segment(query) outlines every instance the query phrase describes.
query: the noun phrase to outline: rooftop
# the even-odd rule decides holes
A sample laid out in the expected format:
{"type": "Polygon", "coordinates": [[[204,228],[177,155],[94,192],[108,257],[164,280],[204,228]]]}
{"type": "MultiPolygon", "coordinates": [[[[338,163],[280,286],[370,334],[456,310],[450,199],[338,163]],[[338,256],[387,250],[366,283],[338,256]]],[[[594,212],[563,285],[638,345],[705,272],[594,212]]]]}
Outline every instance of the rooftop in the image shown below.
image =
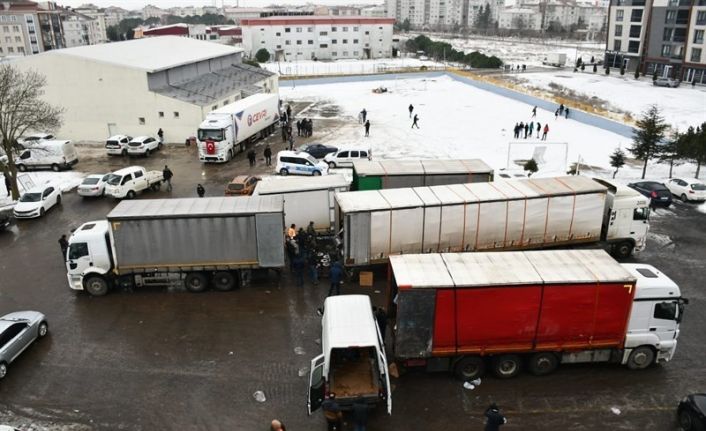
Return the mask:
{"type": "Polygon", "coordinates": [[[242,19],[240,23],[244,26],[253,25],[280,25],[291,24],[295,25],[300,24],[377,24],[394,24],[395,18],[364,17],[362,16],[343,16],[321,15],[300,15],[298,16],[274,16],[262,18],[242,19]]]}
{"type": "Polygon", "coordinates": [[[217,43],[175,36],[163,36],[154,38],[143,38],[126,41],[77,47],[50,51],[38,55],[58,55],[71,56],[126,67],[143,70],[147,72],[155,72],[187,64],[236,53],[243,50],[217,43]]]}

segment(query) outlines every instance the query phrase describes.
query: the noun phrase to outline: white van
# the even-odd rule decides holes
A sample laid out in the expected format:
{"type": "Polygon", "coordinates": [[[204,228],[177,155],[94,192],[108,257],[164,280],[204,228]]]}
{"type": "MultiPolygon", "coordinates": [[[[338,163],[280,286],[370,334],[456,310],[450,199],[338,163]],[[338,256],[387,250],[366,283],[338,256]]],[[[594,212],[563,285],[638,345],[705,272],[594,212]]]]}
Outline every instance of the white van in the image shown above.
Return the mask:
{"type": "Polygon", "coordinates": [[[372,151],[368,148],[342,148],[336,152],[327,154],[323,160],[327,163],[330,168],[345,167],[352,167],[355,160],[367,159],[372,160],[372,151]]]}
{"type": "Polygon", "coordinates": [[[128,152],[128,143],[133,139],[131,136],[123,135],[116,135],[108,138],[105,146],[108,155],[121,155],[125,156],[128,152]]]}
{"type": "Polygon", "coordinates": [[[392,403],[390,383],[386,355],[379,328],[373,314],[370,298],[365,295],[340,295],[328,297],[325,301],[322,322],[322,332],[321,343],[323,352],[311,361],[307,406],[309,414],[318,409],[332,392],[342,409],[350,409],[357,399],[363,398],[369,406],[384,402],[388,414],[391,414],[392,403]]]}
{"type": "Polygon", "coordinates": [[[20,171],[25,171],[29,169],[50,168],[54,171],[58,171],[62,169],[69,169],[78,162],[78,157],[75,149],[71,141],[65,140],[47,140],[32,143],[31,147],[19,151],[18,155],[15,159],[16,168],[20,171]]]}
{"type": "Polygon", "coordinates": [[[328,164],[317,160],[312,156],[306,152],[288,151],[281,151],[277,153],[275,171],[281,175],[296,174],[318,176],[328,174],[328,164]]]}

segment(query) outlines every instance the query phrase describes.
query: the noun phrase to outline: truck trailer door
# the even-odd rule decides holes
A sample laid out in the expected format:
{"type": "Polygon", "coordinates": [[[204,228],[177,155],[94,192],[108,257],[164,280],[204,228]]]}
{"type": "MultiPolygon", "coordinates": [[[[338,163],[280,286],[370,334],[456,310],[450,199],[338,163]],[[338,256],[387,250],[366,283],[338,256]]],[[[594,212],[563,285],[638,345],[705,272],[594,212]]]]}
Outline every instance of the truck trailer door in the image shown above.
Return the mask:
{"type": "Polygon", "coordinates": [[[380,369],[382,383],[384,386],[383,390],[384,390],[386,397],[387,409],[388,415],[391,415],[392,404],[391,391],[391,387],[389,377],[389,372],[388,365],[386,359],[386,355],[382,343],[379,350],[376,349],[378,356],[378,361],[380,369]]]}
{"type": "Polygon", "coordinates": [[[324,353],[312,359],[311,362],[310,375],[307,401],[308,413],[310,415],[322,405],[325,395],[325,379],[323,374],[323,370],[325,361],[324,353]]]}

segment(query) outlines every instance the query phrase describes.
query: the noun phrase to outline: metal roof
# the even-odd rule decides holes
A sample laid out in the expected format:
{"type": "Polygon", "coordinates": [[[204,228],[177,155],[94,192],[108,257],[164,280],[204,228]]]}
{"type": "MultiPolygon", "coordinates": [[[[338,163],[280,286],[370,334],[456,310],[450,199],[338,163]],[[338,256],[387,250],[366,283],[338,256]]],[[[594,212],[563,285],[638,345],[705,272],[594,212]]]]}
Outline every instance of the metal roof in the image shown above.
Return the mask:
{"type": "Polygon", "coordinates": [[[407,175],[436,174],[455,174],[488,173],[493,172],[492,168],[480,159],[468,159],[464,160],[450,159],[401,160],[393,159],[375,161],[359,160],[353,162],[353,168],[357,175],[362,176],[384,176],[407,175]]]}
{"type": "Polygon", "coordinates": [[[402,188],[398,189],[383,189],[378,191],[389,204],[393,208],[399,208],[420,207],[424,206],[424,203],[412,188],[402,188]]]}
{"type": "Polygon", "coordinates": [[[322,321],[322,342],[324,350],[328,355],[333,348],[376,346],[378,342],[377,330],[372,312],[372,305],[370,299],[367,295],[339,295],[326,298],[324,305],[324,315],[322,321]]]}
{"type": "Polygon", "coordinates": [[[184,218],[210,216],[246,215],[260,213],[274,213],[283,211],[283,200],[281,196],[246,196],[240,197],[185,198],[176,199],[125,200],[121,202],[106,216],[110,221],[117,220],[155,218],[184,218]]]}
{"type": "Polygon", "coordinates": [[[417,288],[472,287],[503,286],[523,284],[609,283],[632,283],[637,279],[627,270],[602,250],[543,250],[534,251],[455,253],[390,256],[390,262],[397,284],[417,288]]]}
{"type": "Polygon", "coordinates": [[[338,192],[334,195],[339,207],[343,213],[381,210],[390,208],[389,204],[377,190],[372,191],[342,192],[338,192]]]}
{"type": "Polygon", "coordinates": [[[258,196],[282,193],[303,192],[307,191],[343,188],[348,188],[351,182],[342,175],[325,175],[327,176],[309,177],[293,177],[289,176],[284,179],[275,179],[258,182],[255,192],[258,196]]]}
{"type": "Polygon", "coordinates": [[[58,50],[53,50],[41,55],[56,55],[71,56],[150,72],[154,72],[196,62],[228,55],[244,51],[242,49],[217,43],[176,36],[161,36],[159,37],[142,38],[125,41],[75,47],[58,50]]]}

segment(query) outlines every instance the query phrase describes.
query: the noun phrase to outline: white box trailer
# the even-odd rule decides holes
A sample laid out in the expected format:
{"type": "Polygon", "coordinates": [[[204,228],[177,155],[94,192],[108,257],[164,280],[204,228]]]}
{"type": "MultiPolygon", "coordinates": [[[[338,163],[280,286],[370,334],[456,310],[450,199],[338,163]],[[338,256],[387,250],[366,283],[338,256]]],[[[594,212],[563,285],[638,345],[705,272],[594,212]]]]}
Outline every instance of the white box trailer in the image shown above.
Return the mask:
{"type": "Polygon", "coordinates": [[[319,232],[330,233],[335,227],[335,193],[348,191],[352,182],[341,174],[315,177],[288,177],[284,179],[275,179],[259,182],[255,189],[253,196],[279,196],[284,200],[285,223],[286,227],[294,223],[298,227],[306,228],[310,221],[314,222],[315,229],[319,232]]]}
{"type": "Polygon", "coordinates": [[[279,93],[262,93],[250,96],[208,113],[205,120],[200,125],[197,133],[198,143],[199,160],[203,162],[227,162],[237,153],[244,151],[248,143],[259,138],[264,138],[274,132],[276,124],[279,120],[279,93]]]}
{"type": "Polygon", "coordinates": [[[337,193],[337,231],[343,228],[343,258],[346,266],[361,266],[386,262],[390,255],[420,253],[542,248],[605,241],[618,256],[629,256],[633,250],[642,251],[648,227],[649,203],[642,195],[627,188],[612,188],[586,177],[568,176],[566,177],[438,186],[337,193]]]}
{"type": "Polygon", "coordinates": [[[548,53],[544,59],[542,63],[545,65],[557,67],[564,67],[566,63],[567,57],[565,53],[548,53]]]}

